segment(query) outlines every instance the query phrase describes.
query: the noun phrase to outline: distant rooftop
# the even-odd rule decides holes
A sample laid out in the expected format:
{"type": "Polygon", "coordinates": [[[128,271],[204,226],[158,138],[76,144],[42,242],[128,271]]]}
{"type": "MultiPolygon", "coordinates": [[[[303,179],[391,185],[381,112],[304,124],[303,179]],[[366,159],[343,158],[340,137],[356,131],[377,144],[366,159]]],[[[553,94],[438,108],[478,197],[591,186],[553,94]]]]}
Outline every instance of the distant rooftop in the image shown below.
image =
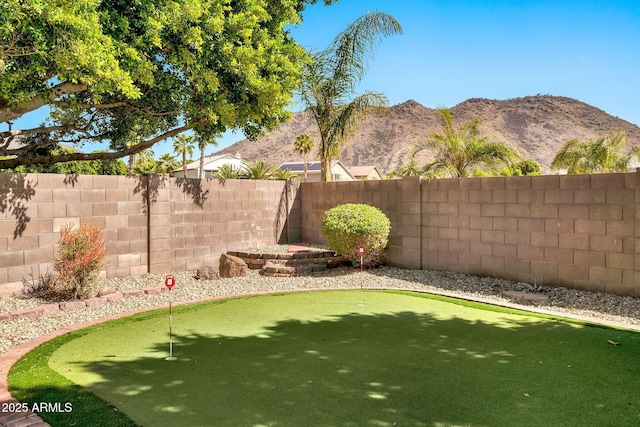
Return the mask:
{"type": "MultiPolygon", "coordinates": [[[[287,162],[280,165],[280,169],[284,170],[287,169],[293,172],[304,172],[304,162],[287,162]]],[[[317,171],[321,171],[321,164],[318,160],[314,162],[307,162],[307,172],[317,171]]]]}

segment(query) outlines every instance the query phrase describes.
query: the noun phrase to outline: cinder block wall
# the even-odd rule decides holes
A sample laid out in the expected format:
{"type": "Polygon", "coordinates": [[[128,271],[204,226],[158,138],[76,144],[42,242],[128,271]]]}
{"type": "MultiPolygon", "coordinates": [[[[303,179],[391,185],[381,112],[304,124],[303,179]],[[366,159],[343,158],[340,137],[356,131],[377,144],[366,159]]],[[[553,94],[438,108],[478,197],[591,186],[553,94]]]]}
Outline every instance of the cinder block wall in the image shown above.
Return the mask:
{"type": "Polygon", "coordinates": [[[112,277],[146,272],[147,259],[146,222],[141,194],[144,188],[144,178],[134,178],[110,176],[70,176],[51,174],[0,174],[0,189],[2,196],[0,207],[0,292],[5,293],[22,289],[22,279],[37,279],[49,271],[54,245],[59,239],[60,228],[65,224],[97,223],[103,227],[108,255],[109,268],[105,275],[112,277]]]}
{"type": "Polygon", "coordinates": [[[149,177],[71,176],[48,174],[0,174],[0,295],[20,291],[24,279],[35,279],[49,271],[54,245],[59,239],[59,228],[64,224],[98,223],[103,227],[108,254],[108,266],[104,274],[108,277],[121,277],[131,274],[192,270],[206,264],[216,266],[221,252],[288,241],[300,242],[300,205],[297,182],[228,180],[224,183],[214,180],[171,179],[157,175],[149,177]]]}
{"type": "Polygon", "coordinates": [[[316,183],[302,184],[302,240],[317,243],[326,243],[320,231],[324,211],[343,203],[367,203],[379,208],[388,215],[392,223],[389,257],[391,264],[409,268],[442,269],[499,277],[542,285],[559,286],[625,295],[640,296],[640,209],[637,202],[640,198],[639,173],[558,176],[441,179],[420,184],[416,178],[406,178],[400,181],[316,183]]]}
{"type": "Polygon", "coordinates": [[[423,184],[423,234],[424,246],[422,261],[425,268],[454,270],[472,274],[486,275],[545,285],[560,286],[625,295],[640,295],[640,283],[636,274],[639,254],[636,248],[636,199],[638,173],[623,174],[453,179],[431,181],[423,184]]]}
{"type": "Polygon", "coordinates": [[[410,268],[420,268],[420,241],[419,237],[420,223],[419,207],[420,203],[420,184],[418,178],[406,178],[402,180],[364,181],[317,183],[302,183],[300,189],[300,194],[302,218],[301,227],[302,233],[301,237],[303,242],[319,244],[326,244],[326,240],[321,232],[321,223],[326,211],[340,204],[351,203],[363,203],[380,208],[390,219],[392,226],[389,238],[389,249],[387,253],[387,259],[390,264],[410,268]]]}
{"type": "Polygon", "coordinates": [[[295,182],[286,183],[281,181],[229,180],[222,182],[217,180],[171,179],[154,176],[151,187],[158,190],[151,192],[150,239],[150,272],[161,272],[194,270],[205,265],[218,266],[219,258],[223,252],[270,245],[280,242],[300,242],[300,201],[296,199],[297,187],[295,182]]]}

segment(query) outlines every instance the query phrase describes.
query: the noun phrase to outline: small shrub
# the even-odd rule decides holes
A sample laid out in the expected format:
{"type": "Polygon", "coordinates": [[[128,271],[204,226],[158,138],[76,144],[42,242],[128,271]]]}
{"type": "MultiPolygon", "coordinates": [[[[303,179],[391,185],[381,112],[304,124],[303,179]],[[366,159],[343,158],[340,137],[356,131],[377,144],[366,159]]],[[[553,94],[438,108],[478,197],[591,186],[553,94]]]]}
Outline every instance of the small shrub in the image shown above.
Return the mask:
{"type": "Polygon", "coordinates": [[[84,224],[76,229],[69,223],[60,229],[60,241],[56,244],[52,265],[57,274],[55,287],[59,293],[66,294],[71,298],[80,299],[90,296],[95,281],[100,271],[104,267],[107,254],[102,231],[97,225],[89,224],[84,224]]]}
{"type": "Polygon", "coordinates": [[[391,226],[390,222],[386,215],[377,208],[364,204],[343,204],[335,207],[326,212],[322,224],[322,233],[327,239],[330,247],[338,253],[344,256],[355,264],[359,264],[360,259],[357,250],[360,245],[365,246],[366,250],[364,260],[365,265],[374,266],[381,263],[381,256],[386,246],[391,226]]]}

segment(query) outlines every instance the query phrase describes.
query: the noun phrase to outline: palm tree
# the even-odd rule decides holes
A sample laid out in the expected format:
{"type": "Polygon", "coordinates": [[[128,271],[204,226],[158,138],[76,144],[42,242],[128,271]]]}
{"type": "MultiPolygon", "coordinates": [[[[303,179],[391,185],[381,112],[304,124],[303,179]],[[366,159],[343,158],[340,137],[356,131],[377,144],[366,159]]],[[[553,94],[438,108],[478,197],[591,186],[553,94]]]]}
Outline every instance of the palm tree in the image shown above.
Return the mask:
{"type": "Polygon", "coordinates": [[[275,167],[266,163],[266,162],[261,160],[253,162],[242,162],[243,168],[241,174],[241,178],[256,180],[268,180],[272,178],[275,172],[275,167]]]}
{"type": "Polygon", "coordinates": [[[490,136],[479,134],[480,121],[476,118],[469,121],[458,128],[455,128],[450,110],[445,108],[439,109],[442,126],[442,130],[433,132],[427,140],[420,143],[414,147],[412,154],[414,156],[421,151],[427,149],[434,149],[438,150],[435,160],[424,167],[421,175],[428,180],[437,177],[468,177],[473,168],[482,166],[493,168],[500,164],[507,164],[511,161],[520,157],[516,150],[506,143],[491,140],[490,136]]]}
{"type": "Polygon", "coordinates": [[[271,179],[276,180],[281,180],[298,179],[300,178],[298,174],[288,169],[281,169],[276,167],[275,169],[274,167],[274,172],[271,177],[271,179]]]}
{"type": "Polygon", "coordinates": [[[295,144],[295,152],[303,156],[304,183],[307,181],[307,156],[311,151],[314,145],[314,141],[312,137],[307,134],[301,134],[296,137],[295,144]]]}
{"type": "Polygon", "coordinates": [[[300,90],[301,99],[306,105],[318,127],[320,138],[318,153],[321,164],[321,180],[326,181],[330,180],[329,169],[329,161],[338,157],[343,146],[358,128],[373,107],[387,107],[387,99],[382,93],[367,92],[348,101],[363,77],[367,66],[367,61],[372,55],[372,50],[383,37],[402,33],[401,25],[391,16],[380,12],[372,12],[360,17],[337,36],[330,47],[319,53],[311,53],[311,61],[304,66],[300,90]]]}
{"type": "Polygon", "coordinates": [[[134,170],[136,174],[141,175],[147,175],[155,172],[156,167],[157,163],[154,158],[154,154],[151,149],[147,149],[133,155],[134,161],[134,170]]]}
{"type": "Polygon", "coordinates": [[[392,171],[388,176],[390,178],[394,178],[400,176],[400,177],[407,176],[419,176],[421,171],[417,161],[415,157],[411,156],[408,163],[405,165],[397,168],[392,171]]]}
{"type": "Polygon", "coordinates": [[[165,153],[159,158],[158,163],[158,169],[164,174],[170,174],[174,169],[180,165],[180,163],[176,161],[175,157],[169,153],[165,153]]]}
{"type": "Polygon", "coordinates": [[[175,138],[173,144],[174,152],[178,155],[182,156],[182,164],[183,168],[184,178],[187,178],[187,156],[191,157],[193,153],[194,145],[194,137],[192,136],[182,134],[175,138]]]}
{"type": "Polygon", "coordinates": [[[613,132],[605,136],[594,141],[586,141],[575,139],[571,140],[564,144],[554,159],[551,165],[553,169],[567,169],[568,174],[591,173],[600,173],[623,172],[627,171],[634,160],[640,158],[640,148],[634,148],[626,155],[622,155],[621,151],[626,143],[626,133],[622,130],[617,132],[613,132]]]}
{"type": "Polygon", "coordinates": [[[217,142],[215,141],[215,137],[210,139],[204,137],[200,135],[196,137],[198,148],[200,151],[199,170],[198,178],[201,179],[203,178],[204,169],[205,153],[206,146],[210,144],[213,145],[217,145],[217,142]]]}
{"type": "Polygon", "coordinates": [[[222,181],[229,179],[239,179],[241,176],[241,170],[237,168],[231,164],[224,164],[219,167],[218,171],[214,175],[222,181]]]}

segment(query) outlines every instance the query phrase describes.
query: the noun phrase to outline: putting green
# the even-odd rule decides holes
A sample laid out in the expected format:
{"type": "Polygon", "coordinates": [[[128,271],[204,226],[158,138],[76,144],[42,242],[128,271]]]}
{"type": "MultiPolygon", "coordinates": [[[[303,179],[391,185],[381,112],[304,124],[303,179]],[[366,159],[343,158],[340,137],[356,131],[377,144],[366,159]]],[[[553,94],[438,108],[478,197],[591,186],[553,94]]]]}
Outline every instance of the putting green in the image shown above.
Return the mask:
{"type": "Polygon", "coordinates": [[[326,291],[241,298],[174,309],[173,321],[175,362],[164,360],[169,353],[167,312],[104,325],[60,346],[51,356],[48,364],[60,374],[110,402],[137,423],[150,426],[178,425],[183,426],[343,426],[564,425],[640,425],[639,369],[640,341],[638,333],[565,323],[550,319],[480,309],[408,293],[366,291],[362,307],[358,291],[326,291]],[[622,343],[612,347],[606,340],[622,343]]]}

